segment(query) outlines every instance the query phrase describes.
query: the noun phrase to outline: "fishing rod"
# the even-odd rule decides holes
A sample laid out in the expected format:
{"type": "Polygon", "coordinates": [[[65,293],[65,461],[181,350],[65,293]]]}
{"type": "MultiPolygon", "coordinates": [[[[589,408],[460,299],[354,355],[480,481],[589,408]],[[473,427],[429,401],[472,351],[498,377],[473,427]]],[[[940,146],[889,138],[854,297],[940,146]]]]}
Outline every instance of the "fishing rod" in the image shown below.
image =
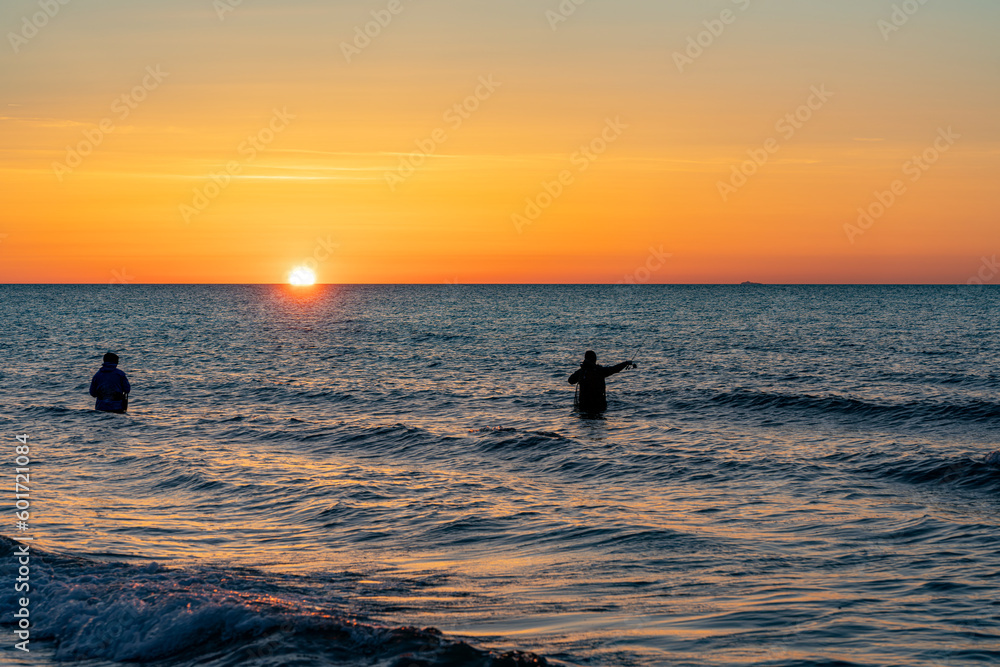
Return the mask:
{"type": "Polygon", "coordinates": [[[637,356],[639,351],[643,350],[643,344],[640,344],[633,353],[628,359],[629,367],[633,368],[637,367],[634,361],[635,357],[637,356]]]}

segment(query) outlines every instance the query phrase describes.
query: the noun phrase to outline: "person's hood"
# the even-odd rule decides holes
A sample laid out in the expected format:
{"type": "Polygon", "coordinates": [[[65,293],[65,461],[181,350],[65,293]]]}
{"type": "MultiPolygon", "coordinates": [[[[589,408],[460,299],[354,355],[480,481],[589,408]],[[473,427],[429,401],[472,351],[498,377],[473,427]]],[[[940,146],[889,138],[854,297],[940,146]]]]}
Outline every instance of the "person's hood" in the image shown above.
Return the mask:
{"type": "Polygon", "coordinates": [[[117,370],[117,364],[112,363],[108,362],[104,362],[99,372],[112,372],[117,370]]]}

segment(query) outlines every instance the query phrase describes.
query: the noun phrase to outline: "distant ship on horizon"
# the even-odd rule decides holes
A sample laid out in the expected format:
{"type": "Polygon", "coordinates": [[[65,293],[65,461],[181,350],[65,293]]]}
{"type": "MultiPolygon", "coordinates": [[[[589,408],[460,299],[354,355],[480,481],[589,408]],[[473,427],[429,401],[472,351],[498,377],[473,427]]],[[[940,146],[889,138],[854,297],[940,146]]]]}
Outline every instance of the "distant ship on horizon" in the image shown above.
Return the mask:
{"type": "Polygon", "coordinates": [[[742,286],[762,286],[765,284],[749,281],[745,281],[739,284],[742,286]]]}

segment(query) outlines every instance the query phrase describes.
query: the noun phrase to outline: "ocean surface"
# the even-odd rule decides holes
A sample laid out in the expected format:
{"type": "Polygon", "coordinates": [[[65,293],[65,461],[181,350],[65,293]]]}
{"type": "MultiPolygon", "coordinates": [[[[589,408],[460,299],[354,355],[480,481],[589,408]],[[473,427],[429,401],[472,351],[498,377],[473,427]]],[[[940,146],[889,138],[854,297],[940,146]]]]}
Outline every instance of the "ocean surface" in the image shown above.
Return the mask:
{"type": "Polygon", "coordinates": [[[0,525],[0,665],[375,665],[387,667],[479,666],[971,665],[1000,664],[1000,469],[984,458],[1000,446],[1000,289],[964,287],[661,286],[0,286],[0,433],[7,515],[0,525]],[[589,348],[607,365],[635,355],[639,368],[609,378],[609,411],[599,420],[573,414],[569,377],[589,348]],[[87,388],[106,350],[116,351],[133,387],[128,415],[97,414],[87,388]],[[14,649],[15,539],[30,538],[30,655],[14,649]],[[17,434],[29,436],[31,517],[27,531],[16,530],[13,496],[17,434]]]}

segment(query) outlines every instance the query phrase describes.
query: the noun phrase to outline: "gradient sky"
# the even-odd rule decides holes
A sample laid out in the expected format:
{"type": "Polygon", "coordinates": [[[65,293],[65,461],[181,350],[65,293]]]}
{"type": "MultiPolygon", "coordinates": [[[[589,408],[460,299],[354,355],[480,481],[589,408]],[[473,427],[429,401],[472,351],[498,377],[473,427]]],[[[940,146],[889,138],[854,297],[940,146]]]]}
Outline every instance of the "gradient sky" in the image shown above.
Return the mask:
{"type": "Polygon", "coordinates": [[[313,257],[321,283],[588,282],[720,283],[746,280],[792,283],[964,283],[978,274],[1000,283],[1000,267],[983,271],[984,258],[1000,254],[1000,3],[989,0],[741,0],[696,1],[608,0],[399,1],[211,0],[6,0],[0,7],[0,179],[0,282],[283,283],[292,268],[313,257]],[[403,9],[349,60],[342,47],[389,5],[403,9]],[[768,158],[735,192],[719,193],[750,151],[768,158]],[[413,160],[418,140],[435,151],[402,179],[401,160],[413,160]],[[915,168],[913,160],[951,130],[934,163],[915,168]],[[876,193],[884,193],[885,213],[861,229],[858,208],[881,211],[876,193]],[[700,34],[704,51],[678,66],[678,58],[700,34]],[[210,183],[230,162],[238,173],[217,189],[210,183]],[[479,90],[465,118],[447,113],[479,90]],[[807,120],[778,127],[779,120],[798,111],[807,120]],[[605,152],[583,157],[581,146],[601,146],[605,152]],[[121,102],[136,86],[143,101],[121,102]],[[525,200],[547,204],[536,217],[525,200]],[[833,94],[823,102],[810,91],[823,88],[833,94]],[[191,216],[200,191],[208,204],[191,216]],[[549,203],[543,182],[559,195],[549,203]]]}

